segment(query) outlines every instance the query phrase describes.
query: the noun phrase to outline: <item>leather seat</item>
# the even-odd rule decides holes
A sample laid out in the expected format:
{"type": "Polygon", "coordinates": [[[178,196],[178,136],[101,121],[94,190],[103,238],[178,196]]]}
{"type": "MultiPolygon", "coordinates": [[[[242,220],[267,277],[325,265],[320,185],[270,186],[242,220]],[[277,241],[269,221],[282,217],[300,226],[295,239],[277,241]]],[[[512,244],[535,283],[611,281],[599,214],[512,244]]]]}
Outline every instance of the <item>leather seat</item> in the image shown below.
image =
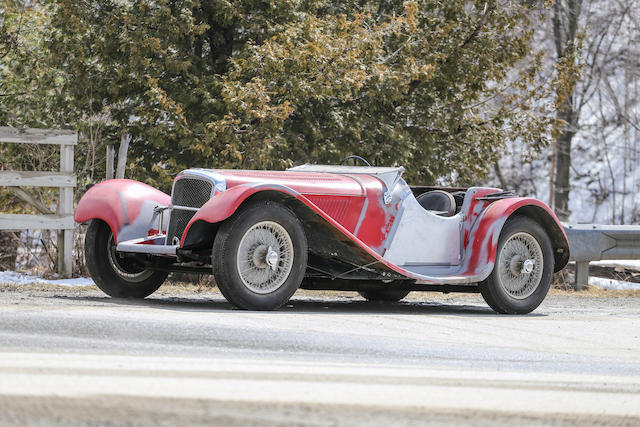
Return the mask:
{"type": "Polygon", "coordinates": [[[447,217],[455,215],[456,211],[456,203],[452,194],[448,192],[440,190],[432,190],[419,195],[416,199],[423,208],[439,216],[447,216],[447,217]]]}

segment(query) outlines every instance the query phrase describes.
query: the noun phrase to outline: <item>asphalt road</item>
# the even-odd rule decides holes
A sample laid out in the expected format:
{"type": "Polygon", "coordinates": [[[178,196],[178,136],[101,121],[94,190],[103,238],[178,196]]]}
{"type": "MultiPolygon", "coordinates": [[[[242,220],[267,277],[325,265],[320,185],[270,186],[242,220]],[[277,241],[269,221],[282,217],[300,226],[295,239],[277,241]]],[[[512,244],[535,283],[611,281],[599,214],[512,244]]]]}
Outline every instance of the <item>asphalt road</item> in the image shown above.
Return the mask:
{"type": "Polygon", "coordinates": [[[216,292],[183,291],[172,287],[144,301],[112,300],[94,290],[51,289],[0,286],[0,425],[440,425],[453,424],[496,425],[640,425],[640,297],[616,298],[590,298],[560,295],[551,296],[532,316],[502,316],[493,314],[478,296],[443,296],[427,293],[400,304],[372,304],[351,296],[300,294],[279,312],[252,312],[233,310],[216,292]]]}

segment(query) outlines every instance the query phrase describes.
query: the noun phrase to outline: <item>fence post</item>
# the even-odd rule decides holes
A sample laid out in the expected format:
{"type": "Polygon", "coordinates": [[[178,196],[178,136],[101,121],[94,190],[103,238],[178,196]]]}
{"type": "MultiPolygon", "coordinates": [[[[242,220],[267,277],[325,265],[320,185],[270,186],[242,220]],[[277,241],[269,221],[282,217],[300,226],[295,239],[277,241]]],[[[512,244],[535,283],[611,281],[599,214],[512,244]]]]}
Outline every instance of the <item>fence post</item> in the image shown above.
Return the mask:
{"type": "Polygon", "coordinates": [[[115,150],[114,145],[110,144],[106,146],[106,174],[105,179],[109,180],[114,178],[114,172],[115,154],[115,150]]]}
{"type": "Polygon", "coordinates": [[[75,226],[73,219],[73,189],[77,183],[77,178],[74,173],[74,147],[77,143],[77,132],[68,130],[38,129],[0,127],[0,142],[7,143],[46,144],[53,144],[60,145],[60,171],[26,171],[0,170],[0,186],[15,187],[14,194],[24,201],[31,204],[41,215],[21,214],[10,214],[0,213],[0,230],[48,229],[53,230],[59,230],[58,235],[58,271],[65,276],[72,276],[72,251],[73,233],[75,226]],[[56,214],[50,213],[48,208],[19,187],[59,187],[60,198],[56,214]]]}
{"type": "Polygon", "coordinates": [[[120,179],[124,178],[126,163],[127,155],[129,146],[131,139],[131,134],[122,134],[121,138],[121,142],[119,148],[117,163],[116,172],[116,178],[120,179]]]}
{"type": "MultiPolygon", "coordinates": [[[[72,253],[73,247],[73,230],[65,229],[58,233],[59,238],[58,242],[58,271],[62,276],[71,277],[73,261],[72,253]],[[62,233],[62,240],[60,238],[62,233]]],[[[60,187],[60,200],[57,213],[61,216],[73,215],[73,187],[60,187]]],[[[60,172],[65,173],[73,173],[74,169],[74,145],[62,144],[60,147],[60,172]]]]}

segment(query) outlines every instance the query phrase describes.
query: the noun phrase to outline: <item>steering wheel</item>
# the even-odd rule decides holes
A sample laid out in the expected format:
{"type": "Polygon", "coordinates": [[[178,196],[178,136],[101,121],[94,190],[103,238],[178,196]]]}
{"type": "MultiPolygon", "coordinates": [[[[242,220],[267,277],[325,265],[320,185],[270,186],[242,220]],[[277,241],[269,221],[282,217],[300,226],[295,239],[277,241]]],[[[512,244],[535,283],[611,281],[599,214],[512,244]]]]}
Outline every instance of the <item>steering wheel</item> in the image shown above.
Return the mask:
{"type": "Polygon", "coordinates": [[[359,161],[370,167],[371,165],[367,160],[359,156],[355,155],[351,155],[346,157],[340,162],[340,165],[342,165],[349,160],[353,160],[353,165],[355,166],[357,161],[359,161]]]}

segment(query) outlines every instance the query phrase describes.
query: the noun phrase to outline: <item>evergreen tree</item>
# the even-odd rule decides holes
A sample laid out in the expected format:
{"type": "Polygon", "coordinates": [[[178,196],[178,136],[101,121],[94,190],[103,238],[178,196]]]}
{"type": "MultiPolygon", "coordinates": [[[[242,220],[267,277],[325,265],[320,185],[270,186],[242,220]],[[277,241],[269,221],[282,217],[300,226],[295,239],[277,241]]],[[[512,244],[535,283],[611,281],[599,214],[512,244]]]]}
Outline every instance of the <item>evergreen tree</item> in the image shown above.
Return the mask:
{"type": "MultiPolygon", "coordinates": [[[[546,110],[545,93],[537,85],[538,57],[530,55],[529,43],[533,31],[528,17],[534,12],[528,1],[512,2],[451,0],[391,1],[259,1],[135,0],[50,0],[30,5],[28,13],[41,19],[30,31],[29,42],[37,52],[30,56],[18,48],[0,63],[0,72],[11,74],[15,86],[23,85],[29,95],[0,98],[0,122],[12,125],[73,126],[87,135],[100,135],[104,142],[118,143],[120,132],[132,134],[128,175],[168,190],[172,176],[184,167],[282,168],[305,162],[334,163],[349,154],[360,154],[378,165],[407,165],[408,177],[415,182],[468,184],[483,174],[499,155],[505,139],[518,138],[535,148],[545,145],[552,115],[546,110]]],[[[81,153],[77,162],[90,163],[81,153]]]]}

